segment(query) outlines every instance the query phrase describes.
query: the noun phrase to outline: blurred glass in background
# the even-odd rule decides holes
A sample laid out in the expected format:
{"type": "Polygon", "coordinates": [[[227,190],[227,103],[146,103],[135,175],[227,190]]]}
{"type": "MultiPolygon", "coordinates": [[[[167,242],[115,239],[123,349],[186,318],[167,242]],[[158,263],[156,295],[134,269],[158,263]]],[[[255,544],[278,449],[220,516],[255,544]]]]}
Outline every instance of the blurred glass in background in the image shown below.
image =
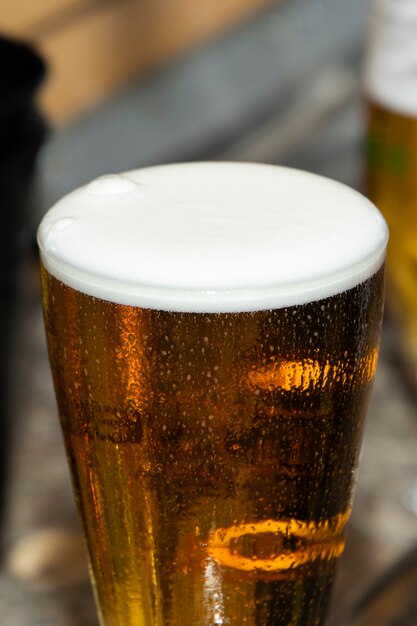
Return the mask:
{"type": "Polygon", "coordinates": [[[368,149],[367,186],[370,197],[384,213],[390,228],[388,275],[388,300],[389,310],[400,332],[400,346],[410,379],[417,391],[417,68],[417,2],[413,0],[375,0],[372,6],[372,17],[365,77],[365,87],[368,100],[368,149]]]}

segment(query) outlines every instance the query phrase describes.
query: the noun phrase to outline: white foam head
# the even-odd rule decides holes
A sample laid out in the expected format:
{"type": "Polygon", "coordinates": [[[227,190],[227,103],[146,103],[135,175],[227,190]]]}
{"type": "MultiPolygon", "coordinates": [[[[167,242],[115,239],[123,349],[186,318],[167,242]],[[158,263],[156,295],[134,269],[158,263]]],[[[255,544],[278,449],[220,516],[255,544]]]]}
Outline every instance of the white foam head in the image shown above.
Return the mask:
{"type": "Polygon", "coordinates": [[[315,175],[286,168],[265,165],[226,163],[197,163],[153,167],[98,179],[66,196],[49,211],[40,225],[38,238],[43,264],[52,275],[73,288],[93,296],[118,303],[165,310],[205,312],[251,311],[294,305],[327,297],[353,287],[372,275],[383,263],[387,239],[386,224],[377,209],[363,196],[343,185],[315,175]]]}

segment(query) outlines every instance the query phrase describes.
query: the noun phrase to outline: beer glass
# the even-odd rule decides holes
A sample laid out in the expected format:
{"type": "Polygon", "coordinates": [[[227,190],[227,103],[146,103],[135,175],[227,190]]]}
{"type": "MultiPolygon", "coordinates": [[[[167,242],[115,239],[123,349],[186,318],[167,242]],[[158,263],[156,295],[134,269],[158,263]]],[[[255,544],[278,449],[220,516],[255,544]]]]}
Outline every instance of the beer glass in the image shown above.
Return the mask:
{"type": "Polygon", "coordinates": [[[382,306],[387,229],[381,215],[368,200],[344,186],[314,175],[279,167],[250,164],[200,163],[154,167],[98,179],[60,201],[45,217],[39,229],[45,321],[52,372],[69,463],[86,537],[102,626],[264,626],[310,626],[323,624],[336,565],[344,546],[344,531],[350,510],[365,413],[377,361],[382,306]]]}

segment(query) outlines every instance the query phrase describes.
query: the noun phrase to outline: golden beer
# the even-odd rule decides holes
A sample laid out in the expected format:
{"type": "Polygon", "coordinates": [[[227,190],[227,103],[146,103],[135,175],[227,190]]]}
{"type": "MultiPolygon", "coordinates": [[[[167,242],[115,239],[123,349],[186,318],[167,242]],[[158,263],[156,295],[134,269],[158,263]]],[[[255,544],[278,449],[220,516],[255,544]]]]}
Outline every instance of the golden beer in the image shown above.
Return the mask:
{"type": "Polygon", "coordinates": [[[382,210],[390,228],[390,242],[388,250],[388,268],[389,300],[390,310],[398,325],[402,330],[402,344],[408,359],[415,364],[415,380],[417,384],[417,177],[417,116],[413,118],[389,110],[377,104],[369,104],[369,125],[367,187],[369,196],[382,210]]]}
{"type": "MultiPolygon", "coordinates": [[[[60,416],[79,509],[82,517],[102,624],[106,626],[203,626],[225,624],[232,626],[314,626],[323,624],[336,565],[344,546],[344,530],[349,514],[366,408],[377,361],[383,292],[383,251],[387,236],[378,215],[375,222],[377,255],[367,255],[365,274],[346,289],[326,287],[333,294],[306,301],[306,294],[280,295],[277,301],[300,299],[301,303],[257,309],[253,290],[236,301],[232,292],[195,291],[191,300],[170,297],[170,307],[155,307],[126,304],[124,294],[111,300],[74,286],[85,278],[78,270],[66,280],[51,260],[63,231],[73,224],[61,214],[44,227],[42,282],[48,345],[60,416]],[[48,238],[55,223],[57,232],[53,245],[48,238]]],[[[226,172],[236,193],[243,175],[263,179],[254,166],[221,165],[214,167],[216,177],[226,172]]],[[[179,178],[192,175],[204,181],[210,166],[176,166],[179,178]]],[[[205,242],[208,204],[204,201],[202,222],[205,242]]],[[[173,168],[155,168],[162,177],[169,175],[173,168]]],[[[280,178],[280,168],[264,168],[280,178]]],[[[150,185],[145,169],[137,174],[150,185]]],[[[210,223],[217,222],[210,207],[210,223]]],[[[308,185],[308,175],[297,174],[308,185]]]]}

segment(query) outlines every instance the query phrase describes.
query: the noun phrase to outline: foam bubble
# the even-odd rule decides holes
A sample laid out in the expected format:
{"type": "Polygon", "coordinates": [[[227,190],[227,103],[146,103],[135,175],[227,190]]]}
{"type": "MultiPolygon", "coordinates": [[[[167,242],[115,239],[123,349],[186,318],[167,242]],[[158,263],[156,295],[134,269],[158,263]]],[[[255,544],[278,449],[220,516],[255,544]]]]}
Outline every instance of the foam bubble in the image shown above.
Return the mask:
{"type": "Polygon", "coordinates": [[[194,163],[147,168],[112,177],[106,192],[90,193],[103,178],[66,196],[47,213],[39,228],[38,239],[43,263],[49,272],[64,283],[87,294],[119,303],[166,310],[217,312],[247,311],[281,307],[320,299],[350,288],[372,275],[383,263],[387,239],[387,228],[379,212],[367,199],[345,186],[318,176],[286,168],[252,164],[214,163],[194,163]],[[51,225],[60,223],[66,226],[54,229],[51,225]]]}
{"type": "Polygon", "coordinates": [[[138,185],[134,181],[123,175],[105,175],[96,179],[85,187],[86,192],[97,195],[115,195],[127,193],[133,191],[137,191],[138,185]]]}

